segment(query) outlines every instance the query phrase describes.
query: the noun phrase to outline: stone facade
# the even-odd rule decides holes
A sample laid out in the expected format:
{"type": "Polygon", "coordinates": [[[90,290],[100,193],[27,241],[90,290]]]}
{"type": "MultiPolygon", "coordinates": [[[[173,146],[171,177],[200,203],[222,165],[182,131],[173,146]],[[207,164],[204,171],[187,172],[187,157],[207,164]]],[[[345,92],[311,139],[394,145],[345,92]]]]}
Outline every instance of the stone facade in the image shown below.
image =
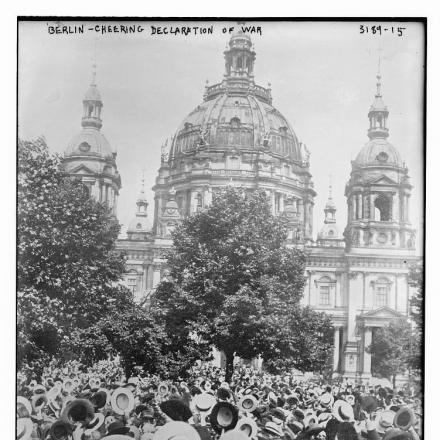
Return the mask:
{"type": "MultiPolygon", "coordinates": [[[[238,33],[232,36],[225,52],[225,72],[222,82],[205,88],[202,102],[182,122],[170,144],[162,146],[162,157],[156,180],[153,219],[150,225],[143,187],[137,202],[136,214],[127,231],[127,238],[119,240],[117,246],[128,255],[125,283],[140,303],[147,303],[157,285],[167,272],[165,254],[172,244],[170,232],[181,219],[210,205],[214,192],[227,185],[264,189],[271,198],[273,214],[286,216],[289,220],[289,245],[299,246],[308,253],[307,282],[304,292],[303,303],[331,315],[335,327],[333,361],[334,376],[341,375],[355,379],[368,379],[371,375],[371,357],[365,350],[374,336],[375,329],[385,325],[395,318],[408,315],[411,289],[408,283],[408,268],[415,260],[414,231],[408,221],[409,202],[411,193],[408,171],[397,150],[388,142],[387,109],[382,100],[380,74],[378,78],[376,95],[368,114],[370,125],[368,131],[369,140],[352,163],[352,171],[345,191],[348,207],[348,222],[342,235],[337,224],[336,207],[330,194],[324,212],[324,223],[317,237],[313,239],[313,210],[315,193],[309,169],[310,157],[307,147],[299,142],[294,131],[282,114],[272,106],[271,89],[256,85],[252,71],[256,59],[249,36],[238,33]]],[[[89,168],[90,158],[69,147],[66,157],[66,165],[73,174],[81,172],[71,164],[84,163],[97,179],[102,179],[102,172],[89,168]]],[[[89,104],[87,97],[84,102],[87,123],[89,104]]],[[[112,180],[113,190],[116,195],[119,180],[112,180]]],[[[81,153],[82,138],[75,141],[81,153]]],[[[99,118],[100,108],[91,112],[99,118]]],[[[111,156],[99,159],[103,165],[111,156]]]]}

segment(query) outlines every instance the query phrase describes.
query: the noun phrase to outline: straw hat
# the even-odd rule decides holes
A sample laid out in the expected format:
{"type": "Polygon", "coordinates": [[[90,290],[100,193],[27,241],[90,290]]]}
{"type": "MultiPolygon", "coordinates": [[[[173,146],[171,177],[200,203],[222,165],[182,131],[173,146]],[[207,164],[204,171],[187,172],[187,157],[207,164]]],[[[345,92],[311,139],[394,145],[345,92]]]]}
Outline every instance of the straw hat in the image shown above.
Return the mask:
{"type": "Polygon", "coordinates": [[[393,425],[394,419],[396,414],[394,411],[388,410],[382,410],[378,415],[376,419],[376,429],[378,433],[384,434],[387,429],[394,426],[393,425]]]}
{"type": "Polygon", "coordinates": [[[17,400],[16,404],[17,410],[17,414],[19,418],[28,418],[32,413],[32,406],[29,400],[22,396],[17,396],[17,400]]]}
{"type": "Polygon", "coordinates": [[[126,388],[121,387],[116,389],[113,393],[111,397],[111,404],[113,411],[122,416],[126,411],[131,412],[134,407],[134,398],[133,394],[130,390],[126,388]]]}
{"type": "Polygon", "coordinates": [[[233,430],[242,432],[250,438],[254,438],[257,436],[258,428],[256,423],[255,420],[249,417],[243,417],[238,420],[236,427],[233,430]]]}
{"type": "Polygon", "coordinates": [[[251,394],[249,394],[242,397],[239,402],[238,405],[239,410],[249,413],[253,412],[258,406],[258,401],[256,397],[251,394]]]}
{"type": "Polygon", "coordinates": [[[193,399],[194,408],[198,411],[201,412],[206,412],[208,411],[215,405],[216,401],[215,397],[210,394],[206,393],[200,393],[202,394],[197,394],[193,399]]]}
{"type": "Polygon", "coordinates": [[[17,440],[26,440],[30,439],[33,431],[33,423],[31,419],[27,417],[23,418],[21,418],[17,419],[17,440]]]}
{"type": "Polygon", "coordinates": [[[338,400],[334,403],[333,407],[333,411],[332,411],[335,418],[341,422],[350,422],[354,421],[354,417],[353,408],[349,403],[343,400],[338,400]]]}
{"type": "Polygon", "coordinates": [[[210,422],[211,426],[219,435],[222,431],[226,431],[234,429],[237,424],[238,420],[238,411],[235,406],[228,402],[218,402],[213,406],[210,416],[210,422]]]}

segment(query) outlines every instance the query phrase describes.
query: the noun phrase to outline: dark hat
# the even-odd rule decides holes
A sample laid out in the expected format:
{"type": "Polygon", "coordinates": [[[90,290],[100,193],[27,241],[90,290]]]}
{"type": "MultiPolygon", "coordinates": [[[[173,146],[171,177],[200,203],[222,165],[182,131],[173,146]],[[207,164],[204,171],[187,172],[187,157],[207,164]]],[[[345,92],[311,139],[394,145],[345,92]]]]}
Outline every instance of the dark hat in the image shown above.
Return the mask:
{"type": "Polygon", "coordinates": [[[190,392],[192,396],[194,396],[202,393],[202,392],[199,387],[195,386],[193,386],[190,388],[190,392]]]}
{"type": "Polygon", "coordinates": [[[299,409],[295,409],[293,412],[294,417],[299,421],[303,422],[302,421],[304,420],[305,416],[303,411],[299,409]]]}
{"type": "Polygon", "coordinates": [[[286,400],[288,405],[297,405],[299,404],[299,400],[297,396],[293,394],[292,394],[288,396],[286,400]]]}
{"type": "Polygon", "coordinates": [[[212,440],[211,434],[206,426],[196,425],[192,425],[194,429],[198,432],[199,435],[201,440],[212,440]]]}
{"type": "Polygon", "coordinates": [[[397,412],[394,418],[393,423],[396,428],[399,428],[405,431],[409,429],[415,422],[415,416],[413,411],[408,407],[401,407],[397,412]]]}
{"type": "Polygon", "coordinates": [[[50,429],[50,435],[53,440],[60,440],[65,439],[69,437],[73,431],[72,429],[72,425],[62,420],[56,420],[52,425],[50,429]]]}
{"type": "Polygon", "coordinates": [[[68,423],[74,424],[77,422],[82,422],[91,421],[94,417],[94,408],[91,402],[85,399],[75,399],[68,403],[62,412],[61,417],[62,420],[68,423]]]}
{"type": "Polygon", "coordinates": [[[287,422],[287,427],[295,434],[297,434],[303,430],[304,428],[303,422],[296,420],[288,423],[287,422]]]}
{"type": "Polygon", "coordinates": [[[280,397],[277,397],[277,405],[278,407],[282,407],[284,406],[286,402],[284,398],[280,397]]]}
{"type": "Polygon", "coordinates": [[[238,420],[238,409],[233,405],[228,402],[219,402],[214,405],[210,415],[210,420],[211,426],[219,435],[223,430],[227,431],[235,428],[237,424],[238,420]]]}
{"type": "Polygon", "coordinates": [[[90,400],[95,407],[99,409],[104,407],[106,405],[107,399],[108,397],[106,392],[104,391],[97,391],[90,399],[90,400]]]}
{"type": "Polygon", "coordinates": [[[192,413],[189,407],[184,403],[180,400],[176,399],[170,399],[160,404],[160,409],[170,418],[175,421],[182,421],[186,422],[192,417],[192,413]]]}
{"type": "Polygon", "coordinates": [[[366,396],[361,398],[361,408],[367,412],[367,413],[371,413],[375,411],[378,407],[378,403],[376,399],[372,396],[366,396]]]}
{"type": "Polygon", "coordinates": [[[221,400],[227,400],[231,398],[231,395],[230,391],[224,388],[221,387],[217,389],[217,398],[221,400]]]}
{"type": "Polygon", "coordinates": [[[117,434],[126,435],[130,431],[129,427],[124,425],[124,423],[120,420],[116,420],[109,425],[107,431],[107,435],[112,435],[117,434]]]}
{"type": "Polygon", "coordinates": [[[382,440],[412,440],[413,436],[409,432],[401,430],[401,429],[394,428],[389,430],[388,430],[383,437],[382,440]]]}
{"type": "Polygon", "coordinates": [[[286,415],[284,411],[279,407],[275,407],[271,412],[272,415],[278,419],[282,420],[284,422],[286,419],[286,415]]]}
{"type": "Polygon", "coordinates": [[[380,387],[378,391],[379,396],[384,399],[385,398],[386,398],[388,394],[386,389],[381,387],[380,387]]]}

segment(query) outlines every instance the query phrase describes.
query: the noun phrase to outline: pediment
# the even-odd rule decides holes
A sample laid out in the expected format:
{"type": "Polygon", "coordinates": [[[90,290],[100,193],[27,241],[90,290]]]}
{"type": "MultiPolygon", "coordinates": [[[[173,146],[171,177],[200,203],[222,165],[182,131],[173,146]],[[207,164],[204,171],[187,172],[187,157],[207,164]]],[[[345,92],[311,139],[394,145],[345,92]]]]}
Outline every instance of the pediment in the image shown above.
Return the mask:
{"type": "Polygon", "coordinates": [[[96,173],[83,164],[82,164],[78,166],[69,171],[69,173],[79,174],[79,175],[83,174],[84,175],[94,174],[96,173]]]}
{"type": "Polygon", "coordinates": [[[372,185],[396,185],[397,183],[392,179],[387,176],[383,175],[372,179],[369,183],[372,185]]]}
{"type": "Polygon", "coordinates": [[[361,314],[363,315],[358,316],[358,319],[393,319],[405,317],[403,315],[395,310],[385,306],[380,308],[361,314]]]}

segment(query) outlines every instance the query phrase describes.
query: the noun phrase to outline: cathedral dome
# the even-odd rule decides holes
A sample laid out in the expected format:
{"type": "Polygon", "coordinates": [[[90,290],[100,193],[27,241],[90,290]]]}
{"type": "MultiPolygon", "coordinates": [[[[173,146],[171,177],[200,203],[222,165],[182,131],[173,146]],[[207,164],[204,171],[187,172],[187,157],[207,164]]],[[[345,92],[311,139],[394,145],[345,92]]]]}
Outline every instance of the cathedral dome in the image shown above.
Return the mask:
{"type": "Polygon", "coordinates": [[[170,160],[176,159],[183,155],[196,151],[202,147],[214,154],[232,150],[247,153],[253,153],[262,150],[282,160],[301,164],[303,160],[300,144],[294,131],[284,116],[272,105],[270,83],[267,88],[254,84],[254,70],[255,55],[250,37],[242,33],[238,32],[231,37],[228,48],[224,51],[225,61],[225,74],[222,82],[210,86],[206,85],[203,102],[199,105],[185,118],[174,136],[170,151],[170,160]]]}
{"type": "Polygon", "coordinates": [[[92,127],[86,127],[79,133],[73,137],[69,143],[67,148],[65,151],[65,157],[76,156],[97,156],[101,158],[113,158],[114,154],[114,151],[105,136],[98,130],[92,127]]]}
{"type": "Polygon", "coordinates": [[[383,138],[374,138],[365,145],[358,154],[354,162],[357,165],[362,167],[367,166],[390,166],[403,167],[403,163],[400,155],[396,148],[385,139],[383,138]]]}
{"type": "Polygon", "coordinates": [[[267,97],[261,97],[254,91],[250,91],[247,95],[228,93],[224,90],[196,107],[184,120],[176,132],[171,149],[171,156],[175,158],[184,153],[191,150],[202,140],[208,144],[210,149],[221,150],[235,149],[240,150],[257,150],[264,147],[271,153],[295,162],[301,162],[301,154],[300,145],[294,132],[285,117],[269,103],[267,97]]]}

